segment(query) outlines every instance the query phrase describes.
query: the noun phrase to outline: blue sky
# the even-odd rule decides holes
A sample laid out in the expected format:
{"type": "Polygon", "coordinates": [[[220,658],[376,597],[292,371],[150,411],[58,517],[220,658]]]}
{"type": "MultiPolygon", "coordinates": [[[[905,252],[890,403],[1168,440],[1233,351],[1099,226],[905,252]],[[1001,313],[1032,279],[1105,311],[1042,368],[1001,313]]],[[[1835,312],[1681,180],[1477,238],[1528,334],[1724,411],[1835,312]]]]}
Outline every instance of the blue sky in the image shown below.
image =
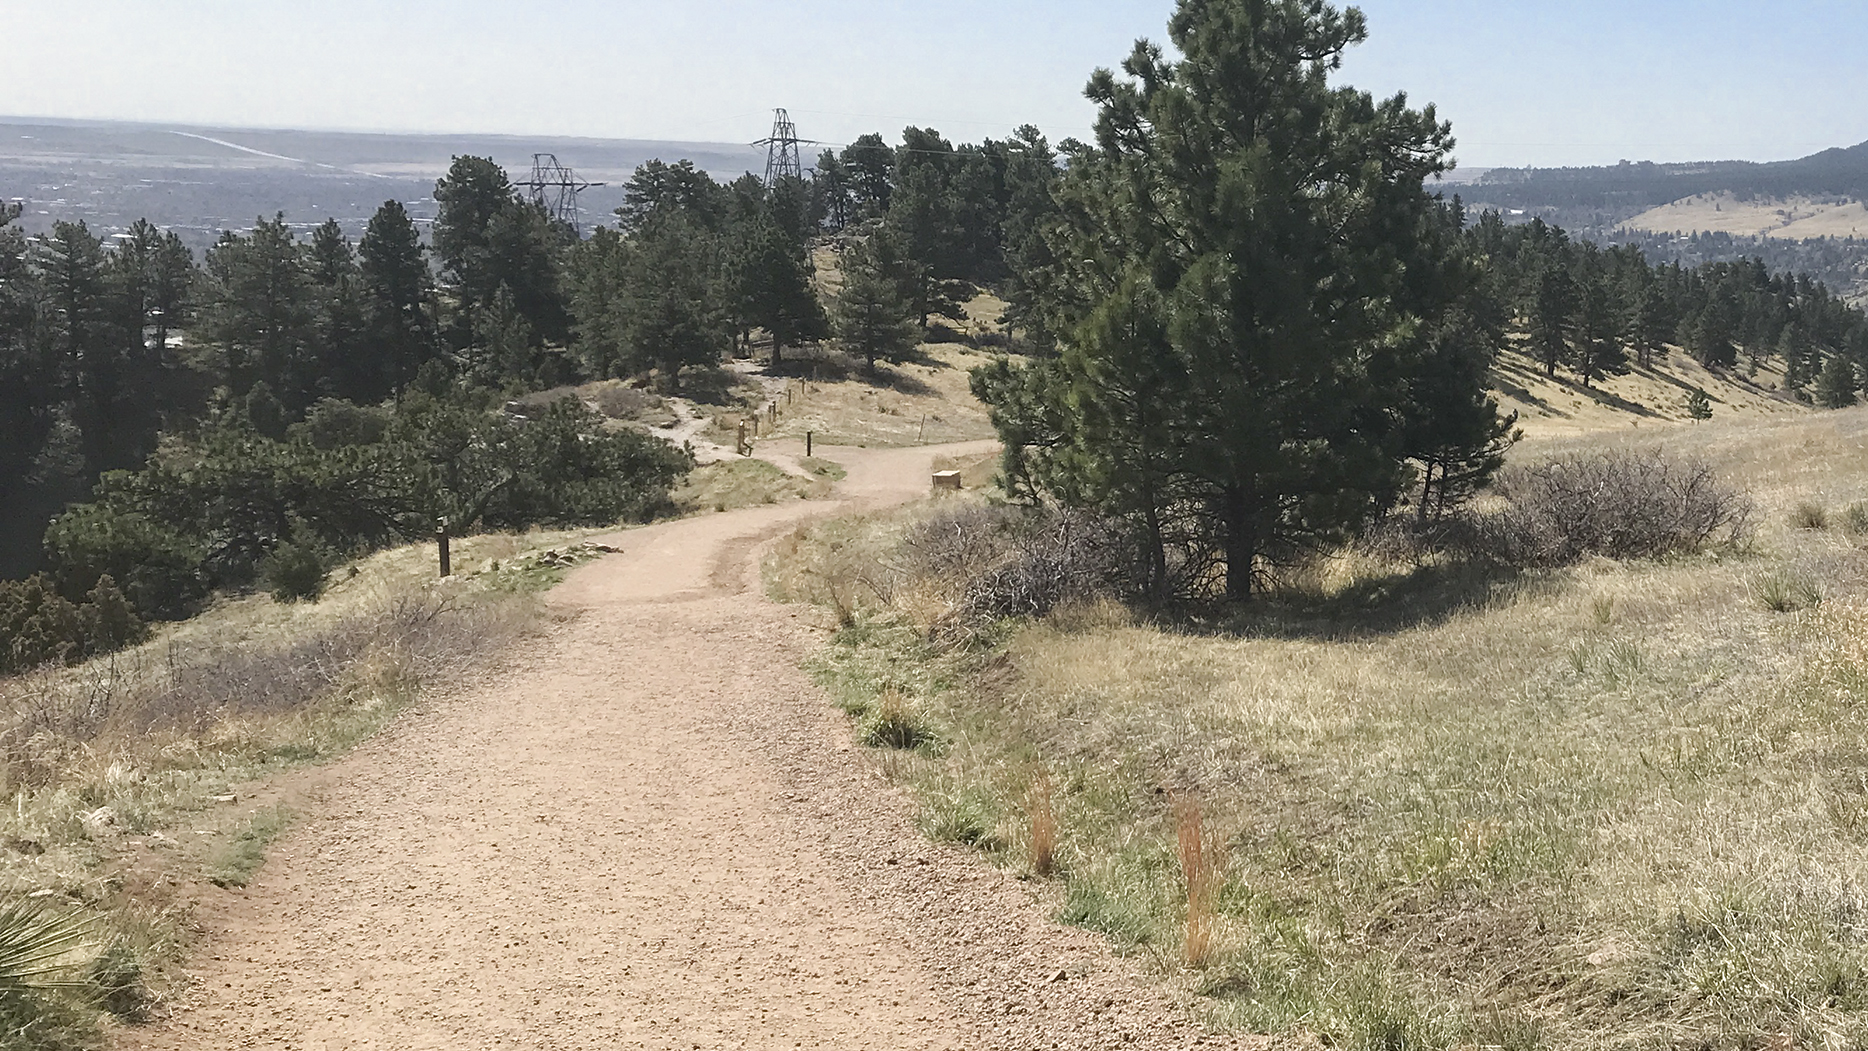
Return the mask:
{"type": "MultiPolygon", "coordinates": [[[[1057,138],[1086,132],[1092,113],[1079,92],[1092,67],[1117,63],[1138,35],[1164,39],[1166,0],[854,0],[641,2],[637,0],[317,0],[0,0],[0,113],[254,126],[571,135],[732,142],[764,135],[772,106],[789,106],[804,136],[840,143],[864,131],[932,124],[958,140],[1001,134],[1030,121],[1057,138]]],[[[1372,38],[1345,65],[1348,81],[1385,95],[1401,89],[1453,120],[1465,166],[1611,163],[1619,159],[1784,158],[1868,140],[1868,5],[1858,0],[1571,0],[1561,3],[1488,0],[1366,0],[1372,38]]]]}

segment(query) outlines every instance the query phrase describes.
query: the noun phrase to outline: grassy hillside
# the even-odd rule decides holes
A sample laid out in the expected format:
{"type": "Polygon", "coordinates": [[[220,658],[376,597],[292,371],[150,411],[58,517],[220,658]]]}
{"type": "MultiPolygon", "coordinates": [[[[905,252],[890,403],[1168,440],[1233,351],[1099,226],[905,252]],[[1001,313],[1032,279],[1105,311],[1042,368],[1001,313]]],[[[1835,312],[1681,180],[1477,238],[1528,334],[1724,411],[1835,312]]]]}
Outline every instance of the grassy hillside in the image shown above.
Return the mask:
{"type": "Polygon", "coordinates": [[[1868,208],[1861,201],[1842,198],[1816,198],[1805,196],[1743,198],[1728,191],[1685,197],[1627,219],[1625,227],[1658,233],[1722,232],[1736,235],[1798,240],[1830,237],[1843,238],[1868,236],[1868,208]]]}
{"type": "Polygon", "coordinates": [[[1783,392],[1781,365],[1768,362],[1751,375],[1710,371],[1684,352],[1672,351],[1648,369],[1636,368],[1627,375],[1607,377],[1587,389],[1561,369],[1555,379],[1546,376],[1540,363],[1513,349],[1501,355],[1492,372],[1491,384],[1502,411],[1519,413],[1519,427],[1530,437],[1625,431],[1689,421],[1685,407],[1686,398],[1695,388],[1706,391],[1713,404],[1714,418],[1758,419],[1809,413],[1817,410],[1783,392]]]}
{"type": "Polygon", "coordinates": [[[1188,993],[1216,1023],[1298,1047],[1848,1047],[1868,1043],[1868,952],[1859,925],[1868,897],[1868,473],[1868,408],[1822,413],[1670,363],[1668,371],[1625,378],[1598,399],[1540,381],[1509,359],[1500,368],[1541,410],[1515,460],[1633,448],[1706,461],[1754,502],[1757,530],[1749,543],[1660,561],[1592,561],[1570,570],[1518,572],[1399,562],[1352,550],[1317,560],[1259,606],[1221,616],[1149,615],[1102,603],[955,636],[936,627],[948,606],[942,583],[902,574],[901,536],[928,510],[803,529],[780,549],[769,572],[776,593],[838,605],[847,623],[818,668],[890,772],[920,801],[928,834],[973,846],[997,864],[1049,881],[1060,918],[1101,932],[1188,993]],[[1702,384],[1720,401],[1711,422],[1679,423],[1675,391],[1702,384]]]}

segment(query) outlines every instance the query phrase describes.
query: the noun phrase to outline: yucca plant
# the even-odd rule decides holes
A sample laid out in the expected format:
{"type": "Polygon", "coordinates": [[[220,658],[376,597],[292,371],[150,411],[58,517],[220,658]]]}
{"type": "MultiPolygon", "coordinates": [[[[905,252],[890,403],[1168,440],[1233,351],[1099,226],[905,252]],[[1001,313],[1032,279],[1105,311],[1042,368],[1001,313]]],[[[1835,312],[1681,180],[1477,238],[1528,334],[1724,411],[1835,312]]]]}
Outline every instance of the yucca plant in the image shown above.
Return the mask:
{"type": "Polygon", "coordinates": [[[78,911],[54,912],[35,902],[22,899],[0,910],[0,990],[56,987],[81,984],[75,981],[59,980],[74,970],[73,954],[89,939],[93,926],[91,918],[78,911]]]}

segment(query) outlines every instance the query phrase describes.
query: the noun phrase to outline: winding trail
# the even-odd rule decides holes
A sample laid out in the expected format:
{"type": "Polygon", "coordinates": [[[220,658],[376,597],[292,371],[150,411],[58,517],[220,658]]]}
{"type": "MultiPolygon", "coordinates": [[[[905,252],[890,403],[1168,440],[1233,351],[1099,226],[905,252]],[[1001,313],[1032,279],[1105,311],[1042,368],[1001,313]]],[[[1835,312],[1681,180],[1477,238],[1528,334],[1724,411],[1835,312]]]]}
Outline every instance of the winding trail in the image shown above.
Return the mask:
{"type": "Polygon", "coordinates": [[[164,1024],[122,1032],[115,1046],[131,1049],[1067,1048],[1217,1046],[1180,1015],[1165,992],[1088,935],[1051,924],[1049,894],[916,835],[908,806],[850,743],[848,728],[798,667],[824,636],[809,612],[766,602],[757,585],[759,546],[813,516],[911,500],[925,492],[932,456],[989,448],[990,444],[829,452],[849,469],[837,503],[790,503],[669,522],[604,538],[624,551],[582,568],[548,597],[557,625],[480,683],[437,701],[312,778],[295,803],[301,816],[248,889],[208,900],[194,993],[164,1024]]]}

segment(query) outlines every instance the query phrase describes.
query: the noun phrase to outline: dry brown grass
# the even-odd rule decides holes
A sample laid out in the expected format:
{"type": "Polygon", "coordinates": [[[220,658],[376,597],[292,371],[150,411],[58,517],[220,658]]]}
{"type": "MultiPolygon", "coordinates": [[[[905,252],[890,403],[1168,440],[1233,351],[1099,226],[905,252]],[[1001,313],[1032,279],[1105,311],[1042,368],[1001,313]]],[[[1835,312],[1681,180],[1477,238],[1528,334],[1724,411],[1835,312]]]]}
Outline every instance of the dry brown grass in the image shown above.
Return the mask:
{"type": "Polygon", "coordinates": [[[1032,874],[1041,877],[1050,877],[1056,871],[1057,819],[1051,780],[1048,773],[1041,771],[1033,779],[1028,795],[1028,828],[1027,861],[1032,874]]]}
{"type": "Polygon", "coordinates": [[[1214,931],[1217,919],[1215,898],[1219,883],[1219,866],[1205,829],[1199,796],[1190,792],[1176,795],[1172,810],[1175,828],[1177,859],[1180,867],[1186,900],[1182,955],[1183,960],[1189,967],[1202,968],[1212,961],[1214,931]]]}
{"type": "Polygon", "coordinates": [[[787,368],[804,376],[799,397],[783,405],[776,427],[763,426],[761,436],[802,439],[809,431],[819,446],[850,445],[880,447],[899,447],[989,438],[995,435],[983,407],[971,396],[969,370],[989,360],[986,354],[960,344],[923,344],[913,359],[899,364],[879,363],[874,373],[837,352],[826,350],[815,356],[798,354],[787,368]]]}
{"type": "Polygon", "coordinates": [[[1743,236],[1761,236],[1794,240],[1868,235],[1868,213],[1862,202],[1844,198],[1798,196],[1790,198],[1755,197],[1745,201],[1728,192],[1695,195],[1659,206],[1626,221],[1623,225],[1631,229],[1665,233],[1722,232],[1743,236]]]}
{"type": "Polygon", "coordinates": [[[805,478],[790,474],[768,462],[756,459],[734,459],[701,466],[692,471],[670,495],[677,509],[685,513],[721,512],[740,508],[789,500],[822,498],[831,491],[831,481],[825,477],[805,478]]]}
{"type": "MultiPolygon", "coordinates": [[[[1187,969],[1187,872],[1173,792],[1199,793],[1203,840],[1228,859],[1215,878],[1203,967],[1192,973],[1210,1018],[1232,1027],[1348,1047],[1749,1047],[1793,1034],[1801,1047],[1868,1045],[1868,774],[1868,560],[1854,532],[1793,526],[1798,504],[1846,507],[1868,499],[1868,408],[1528,439],[1519,459],[1631,447],[1706,462],[1759,506],[1752,548],[1501,576],[1391,564],[1350,552],[1321,562],[1297,587],[1227,619],[1149,621],[1104,602],[998,627],[957,650],[931,644],[909,580],[858,605],[819,670],[850,705],[885,684],[910,696],[944,747],[904,758],[894,770],[927,808],[926,826],[1022,866],[1032,801],[1027,771],[1042,767],[1054,778],[1063,916],[1170,970],[1187,969]],[[1757,599],[1753,583],[1768,573],[1811,582],[1821,601],[1777,612],[1757,599]]],[[[865,519],[797,538],[788,558],[847,559],[851,576],[897,559],[901,519],[865,519]]]]}
{"type": "Polygon", "coordinates": [[[1812,414],[1817,411],[1782,390],[1784,378],[1780,362],[1765,362],[1752,374],[1746,366],[1735,372],[1713,372],[1682,352],[1672,350],[1657,359],[1652,369],[1635,369],[1627,375],[1606,377],[1587,389],[1561,369],[1554,380],[1545,376],[1541,364],[1516,348],[1502,353],[1492,373],[1492,386],[1502,410],[1519,413],[1521,429],[1531,438],[1590,437],[1618,429],[1638,438],[1642,431],[1687,421],[1686,398],[1693,389],[1704,389],[1712,400],[1714,420],[1751,419],[1812,414]]]}

